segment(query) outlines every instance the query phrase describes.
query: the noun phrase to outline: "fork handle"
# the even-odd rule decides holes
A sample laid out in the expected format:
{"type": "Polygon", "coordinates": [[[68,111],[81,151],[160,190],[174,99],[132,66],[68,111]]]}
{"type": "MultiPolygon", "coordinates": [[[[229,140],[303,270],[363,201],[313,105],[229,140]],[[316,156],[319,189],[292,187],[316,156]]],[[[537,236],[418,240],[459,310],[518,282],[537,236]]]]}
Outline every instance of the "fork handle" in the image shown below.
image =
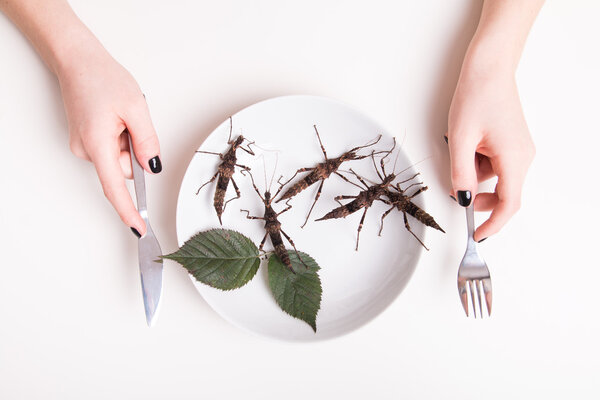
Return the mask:
{"type": "Polygon", "coordinates": [[[467,249],[471,249],[476,247],[476,243],[474,240],[474,204],[473,206],[474,201],[472,201],[470,205],[466,208],[467,230],[468,230],[467,249]]]}

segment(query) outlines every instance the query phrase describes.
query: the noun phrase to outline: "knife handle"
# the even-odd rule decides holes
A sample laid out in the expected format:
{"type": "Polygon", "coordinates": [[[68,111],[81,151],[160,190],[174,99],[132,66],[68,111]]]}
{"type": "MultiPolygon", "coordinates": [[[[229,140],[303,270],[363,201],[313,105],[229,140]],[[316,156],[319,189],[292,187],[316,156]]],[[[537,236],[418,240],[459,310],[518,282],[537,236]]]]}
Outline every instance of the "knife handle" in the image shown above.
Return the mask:
{"type": "Polygon", "coordinates": [[[147,220],[146,193],[144,173],[144,170],[137,159],[135,155],[131,138],[131,134],[126,129],[125,131],[128,135],[131,159],[133,176],[134,184],[136,195],[137,205],[138,211],[144,220],[147,220]]]}

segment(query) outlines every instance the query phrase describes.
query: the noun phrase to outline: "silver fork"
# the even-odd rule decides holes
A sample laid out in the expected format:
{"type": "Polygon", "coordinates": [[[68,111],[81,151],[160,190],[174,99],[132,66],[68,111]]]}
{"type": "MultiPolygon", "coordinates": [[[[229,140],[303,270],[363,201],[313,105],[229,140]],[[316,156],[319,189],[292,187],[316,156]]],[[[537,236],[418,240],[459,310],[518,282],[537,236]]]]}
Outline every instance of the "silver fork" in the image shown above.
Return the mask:
{"type": "Polygon", "coordinates": [[[467,225],[468,231],[467,248],[459,268],[457,282],[460,299],[467,316],[469,315],[468,292],[470,292],[471,303],[474,317],[477,318],[475,298],[475,292],[478,300],[479,310],[479,315],[483,318],[482,296],[481,292],[483,288],[483,292],[488,313],[488,316],[491,315],[492,290],[490,274],[487,265],[477,252],[477,244],[474,240],[473,236],[474,232],[474,211],[472,202],[470,206],[466,208],[467,225]]]}

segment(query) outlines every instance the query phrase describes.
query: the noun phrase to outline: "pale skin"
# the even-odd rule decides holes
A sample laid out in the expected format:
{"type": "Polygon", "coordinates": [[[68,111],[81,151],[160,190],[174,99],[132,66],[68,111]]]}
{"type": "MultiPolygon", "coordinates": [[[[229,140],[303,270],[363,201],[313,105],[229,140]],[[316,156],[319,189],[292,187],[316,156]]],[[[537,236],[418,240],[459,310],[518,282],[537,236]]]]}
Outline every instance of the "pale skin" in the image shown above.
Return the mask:
{"type": "MultiPolygon", "coordinates": [[[[65,0],[0,0],[0,8],[30,40],[50,69],[57,76],[63,97],[69,128],[71,150],[77,157],[90,161],[94,164],[105,194],[125,224],[143,235],[147,229],[136,209],[125,185],[125,178],[131,176],[130,154],[124,130],[131,132],[135,155],[147,172],[153,173],[149,163],[160,154],[159,144],[142,91],[128,71],[116,62],[73,12],[65,0]]],[[[476,211],[492,211],[490,218],[475,231],[475,240],[482,240],[499,231],[519,207],[523,182],[535,151],[523,114],[514,77],[516,68],[528,33],[542,4],[543,0],[485,0],[478,28],[466,54],[448,117],[448,134],[453,194],[467,190],[476,195],[478,182],[497,176],[498,182],[494,193],[478,193],[475,200],[476,211]]]]}
{"type": "Polygon", "coordinates": [[[475,230],[474,239],[479,242],[498,232],[520,207],[522,186],[527,172],[535,154],[535,149],[523,113],[515,80],[515,73],[528,33],[544,1],[540,0],[485,0],[478,27],[465,56],[461,71],[448,116],[448,137],[451,165],[452,194],[458,199],[458,191],[470,191],[475,197],[474,209],[480,211],[492,211],[490,217],[475,230]],[[478,193],[477,184],[496,176],[498,180],[494,193],[478,193]]]}
{"type": "Polygon", "coordinates": [[[104,193],[126,225],[137,230],[143,236],[146,231],[145,224],[136,209],[125,184],[125,177],[131,177],[131,161],[127,137],[121,133],[126,129],[130,132],[135,153],[143,168],[149,173],[153,173],[149,161],[160,155],[159,142],[142,91],[129,72],[116,62],[74,13],[65,0],[0,0],[0,8],[30,40],[52,72],[58,77],[69,127],[70,145],[71,151],[78,157],[92,162],[96,168],[104,193]]]}

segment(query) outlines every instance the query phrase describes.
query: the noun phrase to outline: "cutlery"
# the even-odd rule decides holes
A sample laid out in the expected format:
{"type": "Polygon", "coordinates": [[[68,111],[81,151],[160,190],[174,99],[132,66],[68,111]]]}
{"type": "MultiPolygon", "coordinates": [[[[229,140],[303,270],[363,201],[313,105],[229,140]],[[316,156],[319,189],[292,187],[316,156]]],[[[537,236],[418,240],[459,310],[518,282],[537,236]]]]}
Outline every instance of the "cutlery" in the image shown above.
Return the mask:
{"type": "Polygon", "coordinates": [[[159,258],[162,254],[159,244],[153,232],[149,222],[146,203],[146,193],[144,171],[134,153],[131,139],[131,135],[127,132],[129,135],[129,142],[132,165],[133,177],[136,195],[138,210],[146,226],[146,233],[138,241],[138,255],[145,312],[148,326],[151,327],[155,321],[160,303],[162,291],[162,279],[163,263],[161,258],[159,258]]]}
{"type": "Polygon", "coordinates": [[[474,230],[474,211],[472,202],[470,206],[466,208],[467,227],[468,229],[467,248],[459,267],[457,280],[460,299],[467,316],[469,316],[469,297],[467,292],[470,292],[470,296],[474,318],[477,318],[477,310],[475,300],[475,292],[477,297],[479,313],[483,319],[482,294],[482,288],[489,317],[491,314],[492,290],[490,274],[487,266],[485,262],[479,255],[477,251],[477,244],[473,238],[474,230]]]}

